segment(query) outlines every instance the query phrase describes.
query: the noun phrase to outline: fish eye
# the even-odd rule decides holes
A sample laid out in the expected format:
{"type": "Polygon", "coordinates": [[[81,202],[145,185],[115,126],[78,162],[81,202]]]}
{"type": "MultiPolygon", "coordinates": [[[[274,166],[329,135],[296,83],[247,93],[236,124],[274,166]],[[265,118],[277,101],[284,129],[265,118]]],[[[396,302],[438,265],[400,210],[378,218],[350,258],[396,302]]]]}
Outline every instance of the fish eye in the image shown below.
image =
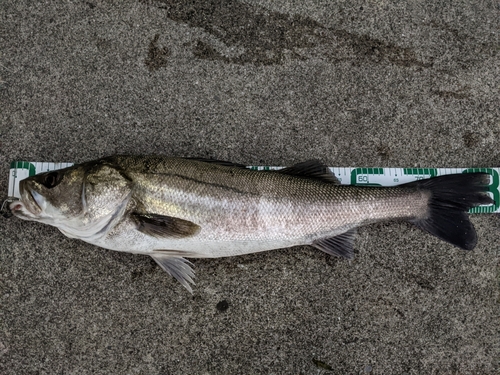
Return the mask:
{"type": "Polygon", "coordinates": [[[51,188],[55,187],[59,182],[59,173],[57,172],[50,172],[52,173],[48,173],[43,180],[42,183],[45,187],[50,189],[51,188]]]}

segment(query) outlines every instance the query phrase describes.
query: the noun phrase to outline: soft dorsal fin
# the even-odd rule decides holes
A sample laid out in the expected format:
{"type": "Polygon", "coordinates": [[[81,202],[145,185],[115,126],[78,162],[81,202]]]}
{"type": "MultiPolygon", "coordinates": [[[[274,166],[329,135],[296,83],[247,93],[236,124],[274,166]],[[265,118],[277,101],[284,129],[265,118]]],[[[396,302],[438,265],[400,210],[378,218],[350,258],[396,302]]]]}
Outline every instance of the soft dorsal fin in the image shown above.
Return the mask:
{"type": "Polygon", "coordinates": [[[163,215],[151,214],[145,214],[133,213],[131,216],[137,224],[137,229],[145,234],[159,238],[165,237],[168,238],[183,238],[192,236],[199,232],[201,228],[193,222],[182,219],[163,215]]]}
{"type": "Polygon", "coordinates": [[[194,281],[195,275],[190,262],[184,258],[180,257],[167,255],[156,254],[151,256],[160,266],[161,268],[176,279],[192,294],[192,289],[190,284],[194,285],[194,281]]]}
{"type": "Polygon", "coordinates": [[[312,246],[331,255],[333,255],[350,259],[354,258],[354,240],[356,232],[356,229],[352,229],[348,231],[334,237],[317,240],[312,243],[312,246]]]}
{"type": "Polygon", "coordinates": [[[340,184],[340,182],[334,175],[327,166],[318,160],[314,159],[299,163],[289,167],[279,170],[278,173],[286,174],[293,176],[314,179],[335,184],[340,184]]]}

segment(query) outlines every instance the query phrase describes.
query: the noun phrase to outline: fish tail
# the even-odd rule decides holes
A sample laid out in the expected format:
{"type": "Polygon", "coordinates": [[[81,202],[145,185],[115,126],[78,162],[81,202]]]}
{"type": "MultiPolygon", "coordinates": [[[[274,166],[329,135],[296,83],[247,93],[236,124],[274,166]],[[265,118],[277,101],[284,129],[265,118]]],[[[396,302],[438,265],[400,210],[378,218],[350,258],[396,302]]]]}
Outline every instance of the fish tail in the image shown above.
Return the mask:
{"type": "Polygon", "coordinates": [[[418,181],[402,185],[402,186],[430,192],[426,216],[409,220],[416,226],[445,241],[465,250],[471,250],[476,246],[477,236],[474,228],[469,219],[467,212],[470,208],[481,205],[494,203],[493,199],[486,193],[490,180],[489,175],[485,173],[467,173],[463,174],[446,175],[418,181]]]}

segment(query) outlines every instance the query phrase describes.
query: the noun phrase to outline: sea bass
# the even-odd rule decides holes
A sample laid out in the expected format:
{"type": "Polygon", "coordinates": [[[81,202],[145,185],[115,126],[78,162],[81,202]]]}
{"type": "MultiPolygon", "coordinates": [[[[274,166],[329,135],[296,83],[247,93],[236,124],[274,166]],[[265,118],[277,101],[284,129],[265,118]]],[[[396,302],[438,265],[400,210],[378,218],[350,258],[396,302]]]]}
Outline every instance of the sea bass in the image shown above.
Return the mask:
{"type": "Polygon", "coordinates": [[[316,160],[307,161],[278,171],[255,171],[238,164],[202,159],[173,158],[160,156],[113,156],[63,169],[36,175],[20,181],[21,199],[10,204],[12,214],[22,219],[42,222],[56,227],[64,234],[107,249],[149,255],[165,270],[190,291],[194,273],[187,258],[204,258],[233,256],[301,245],[310,245],[332,255],[352,258],[355,229],[362,225],[390,219],[402,219],[462,249],[472,250],[477,242],[476,234],[466,212],[470,207],[493,203],[486,192],[490,176],[480,173],[442,176],[391,187],[361,187],[340,185],[327,166],[316,160]]]}

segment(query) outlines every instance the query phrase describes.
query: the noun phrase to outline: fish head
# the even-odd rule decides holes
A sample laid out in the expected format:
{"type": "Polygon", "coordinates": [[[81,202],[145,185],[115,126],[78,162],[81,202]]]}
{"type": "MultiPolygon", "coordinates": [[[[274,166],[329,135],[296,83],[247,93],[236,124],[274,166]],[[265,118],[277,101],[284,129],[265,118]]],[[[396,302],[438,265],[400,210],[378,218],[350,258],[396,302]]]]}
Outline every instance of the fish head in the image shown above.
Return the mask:
{"type": "Polygon", "coordinates": [[[25,220],[36,221],[55,226],[63,230],[71,232],[85,228],[100,226],[124,206],[124,201],[130,196],[131,188],[131,181],[122,170],[106,162],[90,162],[63,169],[38,174],[20,181],[20,199],[10,204],[10,210],[17,217],[25,220]]]}

